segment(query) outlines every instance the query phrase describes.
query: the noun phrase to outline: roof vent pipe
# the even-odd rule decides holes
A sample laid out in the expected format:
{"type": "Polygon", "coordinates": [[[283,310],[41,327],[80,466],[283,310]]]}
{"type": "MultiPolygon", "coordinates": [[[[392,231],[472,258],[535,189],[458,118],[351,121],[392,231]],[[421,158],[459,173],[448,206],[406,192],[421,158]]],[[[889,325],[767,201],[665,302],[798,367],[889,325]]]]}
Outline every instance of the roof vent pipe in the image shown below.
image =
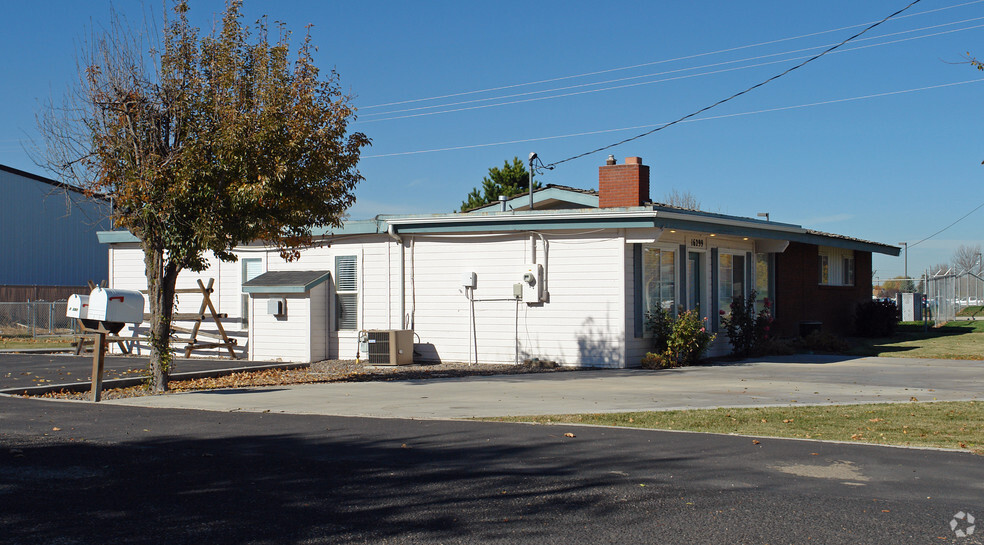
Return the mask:
{"type": "Polygon", "coordinates": [[[499,195],[498,199],[500,206],[500,211],[504,211],[503,212],[507,211],[507,205],[508,197],[504,195],[499,195]]]}

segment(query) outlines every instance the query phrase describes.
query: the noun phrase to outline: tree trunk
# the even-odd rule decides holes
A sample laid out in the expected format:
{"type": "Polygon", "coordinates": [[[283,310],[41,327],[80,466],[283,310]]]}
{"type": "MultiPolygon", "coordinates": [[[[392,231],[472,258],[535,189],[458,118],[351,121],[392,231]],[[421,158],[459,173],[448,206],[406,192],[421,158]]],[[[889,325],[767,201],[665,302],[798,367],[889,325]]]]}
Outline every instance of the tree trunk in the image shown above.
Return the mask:
{"type": "Polygon", "coordinates": [[[151,388],[154,393],[163,393],[167,388],[173,355],[170,346],[170,329],[173,312],[176,280],[178,275],[178,267],[172,262],[165,262],[163,249],[149,248],[146,243],[144,247],[145,261],[145,271],[147,280],[150,311],[150,354],[151,388]]]}

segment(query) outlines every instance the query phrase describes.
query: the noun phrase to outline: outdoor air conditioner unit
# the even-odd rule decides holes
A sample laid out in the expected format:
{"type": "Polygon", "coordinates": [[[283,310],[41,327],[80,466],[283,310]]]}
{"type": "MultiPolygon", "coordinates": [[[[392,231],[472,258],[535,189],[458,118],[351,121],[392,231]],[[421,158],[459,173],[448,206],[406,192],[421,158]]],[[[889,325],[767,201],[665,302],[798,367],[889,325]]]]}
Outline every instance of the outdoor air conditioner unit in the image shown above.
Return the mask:
{"type": "Polygon", "coordinates": [[[364,337],[364,351],[369,365],[407,365],[413,363],[413,330],[366,330],[364,337]]]}

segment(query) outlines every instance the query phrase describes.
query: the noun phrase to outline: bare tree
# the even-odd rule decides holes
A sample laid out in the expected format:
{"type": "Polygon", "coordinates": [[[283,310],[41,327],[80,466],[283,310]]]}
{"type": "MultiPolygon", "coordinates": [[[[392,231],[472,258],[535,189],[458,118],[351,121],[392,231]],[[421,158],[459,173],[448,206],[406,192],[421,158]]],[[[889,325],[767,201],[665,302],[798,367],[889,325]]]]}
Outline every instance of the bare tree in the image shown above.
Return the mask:
{"type": "Polygon", "coordinates": [[[982,251],[980,243],[972,246],[966,245],[959,246],[954,253],[952,260],[954,268],[956,273],[970,272],[975,274],[980,275],[984,267],[982,267],[982,251]]]}
{"type": "Polygon", "coordinates": [[[700,210],[701,204],[694,194],[689,191],[680,192],[676,189],[672,189],[665,197],[665,204],[690,210],[700,210]]]}

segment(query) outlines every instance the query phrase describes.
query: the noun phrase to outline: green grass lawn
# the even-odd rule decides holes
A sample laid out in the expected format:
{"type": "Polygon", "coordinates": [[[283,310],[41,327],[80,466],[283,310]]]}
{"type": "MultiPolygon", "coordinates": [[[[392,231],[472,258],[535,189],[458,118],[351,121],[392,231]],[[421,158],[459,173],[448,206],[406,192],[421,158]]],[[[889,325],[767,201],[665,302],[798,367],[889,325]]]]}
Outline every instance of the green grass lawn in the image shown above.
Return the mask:
{"type": "Polygon", "coordinates": [[[956,321],[948,323],[939,328],[930,328],[924,332],[922,323],[900,323],[896,336],[889,338],[863,339],[858,338],[852,339],[852,354],[864,356],[886,356],[955,359],[977,359],[984,360],[984,320],[979,321],[956,321]]]}
{"type": "Polygon", "coordinates": [[[960,449],[984,455],[984,402],[949,402],[820,406],[776,407],[595,414],[580,414],[508,417],[483,420],[553,424],[569,423],[734,434],[764,437],[780,437],[960,449]]]}
{"type": "Polygon", "coordinates": [[[48,349],[55,348],[70,348],[74,337],[41,337],[37,338],[25,337],[6,337],[0,336],[0,349],[44,348],[48,349]]]}
{"type": "Polygon", "coordinates": [[[975,317],[984,319],[984,306],[976,305],[972,306],[964,307],[961,311],[957,313],[957,316],[964,317],[975,317]]]}

